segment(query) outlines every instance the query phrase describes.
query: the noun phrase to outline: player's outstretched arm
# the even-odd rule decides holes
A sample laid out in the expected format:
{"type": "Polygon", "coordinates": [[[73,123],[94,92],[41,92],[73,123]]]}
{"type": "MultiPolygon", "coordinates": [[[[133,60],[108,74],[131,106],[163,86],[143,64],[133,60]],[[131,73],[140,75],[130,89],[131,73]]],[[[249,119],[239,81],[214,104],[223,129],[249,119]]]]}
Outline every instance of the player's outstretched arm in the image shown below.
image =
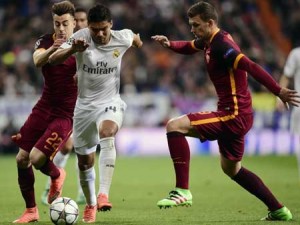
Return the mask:
{"type": "Polygon", "coordinates": [[[33,61],[36,67],[41,67],[48,63],[48,60],[51,54],[55,52],[61,45],[61,44],[65,42],[65,39],[61,38],[57,38],[59,39],[56,39],[51,47],[47,49],[41,48],[36,49],[34,53],[33,54],[33,61]]]}
{"type": "Polygon", "coordinates": [[[169,41],[169,40],[166,36],[160,35],[156,35],[151,37],[154,41],[156,41],[162,45],[163,47],[168,48],[177,53],[186,55],[190,55],[198,52],[201,49],[197,49],[193,47],[193,41],[169,41]]]}
{"type": "Polygon", "coordinates": [[[238,64],[237,68],[246,71],[250,74],[260,83],[266,87],[275,95],[279,97],[284,104],[287,109],[289,108],[289,104],[294,106],[299,107],[300,103],[300,96],[297,91],[293,90],[291,90],[285,87],[281,87],[274,79],[271,75],[260,66],[251,60],[247,57],[243,55],[242,56],[238,62],[238,64]]]}
{"type": "Polygon", "coordinates": [[[84,39],[77,39],[72,41],[72,44],[70,48],[63,49],[61,48],[54,52],[49,58],[49,63],[53,65],[59,64],[62,63],[68,58],[72,55],[77,52],[81,52],[85,51],[88,46],[89,46],[84,39]]]}

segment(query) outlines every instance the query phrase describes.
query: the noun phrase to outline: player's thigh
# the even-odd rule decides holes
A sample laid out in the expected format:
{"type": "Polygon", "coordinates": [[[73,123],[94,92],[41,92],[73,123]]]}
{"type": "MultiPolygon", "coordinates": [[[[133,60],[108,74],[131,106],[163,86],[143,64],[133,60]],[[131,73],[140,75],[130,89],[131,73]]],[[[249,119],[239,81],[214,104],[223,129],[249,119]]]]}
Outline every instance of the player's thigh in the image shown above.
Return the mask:
{"type": "Polygon", "coordinates": [[[118,98],[111,101],[111,102],[100,107],[98,112],[99,112],[97,120],[97,128],[98,126],[100,136],[109,136],[103,132],[107,132],[112,134],[117,132],[121,127],[124,119],[126,107],[127,107],[125,102],[122,99],[118,98]],[[111,124],[114,126],[109,126],[109,124],[111,124]]]}
{"type": "Polygon", "coordinates": [[[55,118],[49,124],[47,129],[42,136],[35,145],[34,147],[43,152],[48,158],[52,158],[59,149],[64,145],[66,140],[68,139],[71,134],[72,130],[72,119],[70,118],[55,118]]]}
{"type": "Polygon", "coordinates": [[[29,153],[31,153],[30,152],[34,146],[43,135],[48,126],[49,122],[48,122],[47,118],[43,117],[43,116],[38,110],[34,110],[29,116],[24,124],[21,128],[19,134],[20,132],[20,138],[16,139],[15,141],[18,146],[25,151],[29,153]]]}
{"type": "Polygon", "coordinates": [[[95,146],[99,143],[99,136],[98,129],[96,123],[98,116],[98,111],[77,110],[77,112],[74,117],[73,124],[73,142],[76,153],[83,154],[83,155],[87,154],[86,150],[95,146]]]}
{"type": "Polygon", "coordinates": [[[193,113],[187,114],[188,117],[190,121],[191,126],[193,126],[198,133],[201,141],[210,140],[215,140],[219,138],[225,131],[225,127],[224,124],[216,112],[196,112],[198,113],[193,113]]]}
{"type": "Polygon", "coordinates": [[[227,159],[233,161],[241,161],[244,153],[245,138],[244,135],[237,135],[232,133],[228,131],[218,139],[219,150],[221,155],[227,159]]]}

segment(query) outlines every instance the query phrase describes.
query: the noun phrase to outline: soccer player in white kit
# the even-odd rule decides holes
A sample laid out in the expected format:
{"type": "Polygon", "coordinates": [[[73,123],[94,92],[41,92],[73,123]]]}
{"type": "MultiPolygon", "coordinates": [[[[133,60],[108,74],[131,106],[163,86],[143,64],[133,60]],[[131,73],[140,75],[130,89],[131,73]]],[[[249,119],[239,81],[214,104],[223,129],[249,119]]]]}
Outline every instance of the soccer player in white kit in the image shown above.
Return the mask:
{"type": "Polygon", "coordinates": [[[108,199],[109,191],[114,170],[116,156],[115,141],[115,135],[121,126],[126,108],[126,103],[121,99],[119,94],[120,82],[121,60],[125,52],[132,46],[140,48],[143,44],[139,36],[128,29],[117,31],[111,29],[113,25],[111,13],[109,9],[104,5],[98,4],[89,10],[88,15],[88,28],[82,29],[73,34],[69,40],[61,46],[57,52],[50,57],[49,61],[53,64],[61,63],[70,56],[74,54],[76,58],[77,70],[78,96],[75,108],[73,130],[74,146],[78,159],[80,181],[86,200],[87,204],[84,211],[83,222],[88,223],[95,222],[96,218],[96,211],[103,211],[110,210],[112,206],[108,199]],[[96,146],[100,142],[99,171],[100,178],[99,191],[97,197],[95,191],[95,172],[94,165],[96,146]]]}
{"type": "MultiPolygon", "coordinates": [[[[283,74],[280,79],[280,82],[279,82],[282,87],[288,87],[293,81],[294,85],[294,89],[298,92],[300,92],[300,47],[295,47],[297,48],[292,49],[288,56],[283,70],[283,74]]],[[[300,108],[296,107],[295,106],[292,110],[291,115],[290,128],[292,132],[298,136],[298,137],[300,141],[300,108]]],[[[299,175],[300,173],[300,149],[296,149],[296,156],[297,156],[299,175]]],[[[281,101],[277,101],[277,107],[281,112],[284,107],[281,101]]]]}

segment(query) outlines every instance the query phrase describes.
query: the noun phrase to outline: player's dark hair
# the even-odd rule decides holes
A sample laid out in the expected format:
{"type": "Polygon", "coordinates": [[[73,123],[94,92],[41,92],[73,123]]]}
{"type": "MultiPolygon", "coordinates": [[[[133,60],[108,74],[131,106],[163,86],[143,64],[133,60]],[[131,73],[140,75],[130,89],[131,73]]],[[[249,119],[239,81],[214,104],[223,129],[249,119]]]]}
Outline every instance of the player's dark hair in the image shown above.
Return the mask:
{"type": "Polygon", "coordinates": [[[88,15],[88,23],[95,22],[101,22],[106,21],[111,22],[112,18],[111,11],[105,6],[101,4],[97,4],[89,10],[88,15]]]}
{"type": "Polygon", "coordinates": [[[189,8],[187,13],[189,18],[199,15],[202,20],[206,22],[207,22],[211,19],[218,23],[218,14],[214,6],[211,4],[210,3],[201,1],[201,2],[196,3],[189,8]]]}
{"type": "Polygon", "coordinates": [[[87,14],[87,10],[84,8],[80,7],[76,7],[75,12],[75,13],[78,12],[82,12],[87,14]]]}
{"type": "Polygon", "coordinates": [[[74,18],[75,13],[75,9],[74,4],[67,0],[65,1],[63,1],[53,4],[52,9],[52,15],[53,15],[57,14],[56,15],[60,16],[64,14],[69,14],[73,16],[74,18]]]}

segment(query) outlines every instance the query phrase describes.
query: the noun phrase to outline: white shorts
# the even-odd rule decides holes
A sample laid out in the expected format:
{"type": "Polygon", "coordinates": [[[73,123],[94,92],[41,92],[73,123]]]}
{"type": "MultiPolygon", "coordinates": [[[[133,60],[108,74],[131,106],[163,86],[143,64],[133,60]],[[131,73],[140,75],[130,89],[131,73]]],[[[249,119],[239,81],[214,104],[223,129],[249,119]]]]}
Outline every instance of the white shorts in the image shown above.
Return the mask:
{"type": "Polygon", "coordinates": [[[123,120],[125,111],[127,106],[125,102],[119,97],[107,103],[102,104],[96,107],[92,107],[88,109],[80,109],[80,107],[76,107],[74,112],[73,131],[74,146],[76,154],[85,155],[90,154],[96,150],[95,146],[99,143],[100,139],[99,134],[99,128],[102,121],[107,120],[114,121],[118,125],[118,129],[120,129],[122,125],[123,120]]]}
{"type": "Polygon", "coordinates": [[[294,107],[292,110],[291,115],[291,119],[290,124],[291,132],[297,135],[300,135],[300,109],[298,107],[294,107]]]}

